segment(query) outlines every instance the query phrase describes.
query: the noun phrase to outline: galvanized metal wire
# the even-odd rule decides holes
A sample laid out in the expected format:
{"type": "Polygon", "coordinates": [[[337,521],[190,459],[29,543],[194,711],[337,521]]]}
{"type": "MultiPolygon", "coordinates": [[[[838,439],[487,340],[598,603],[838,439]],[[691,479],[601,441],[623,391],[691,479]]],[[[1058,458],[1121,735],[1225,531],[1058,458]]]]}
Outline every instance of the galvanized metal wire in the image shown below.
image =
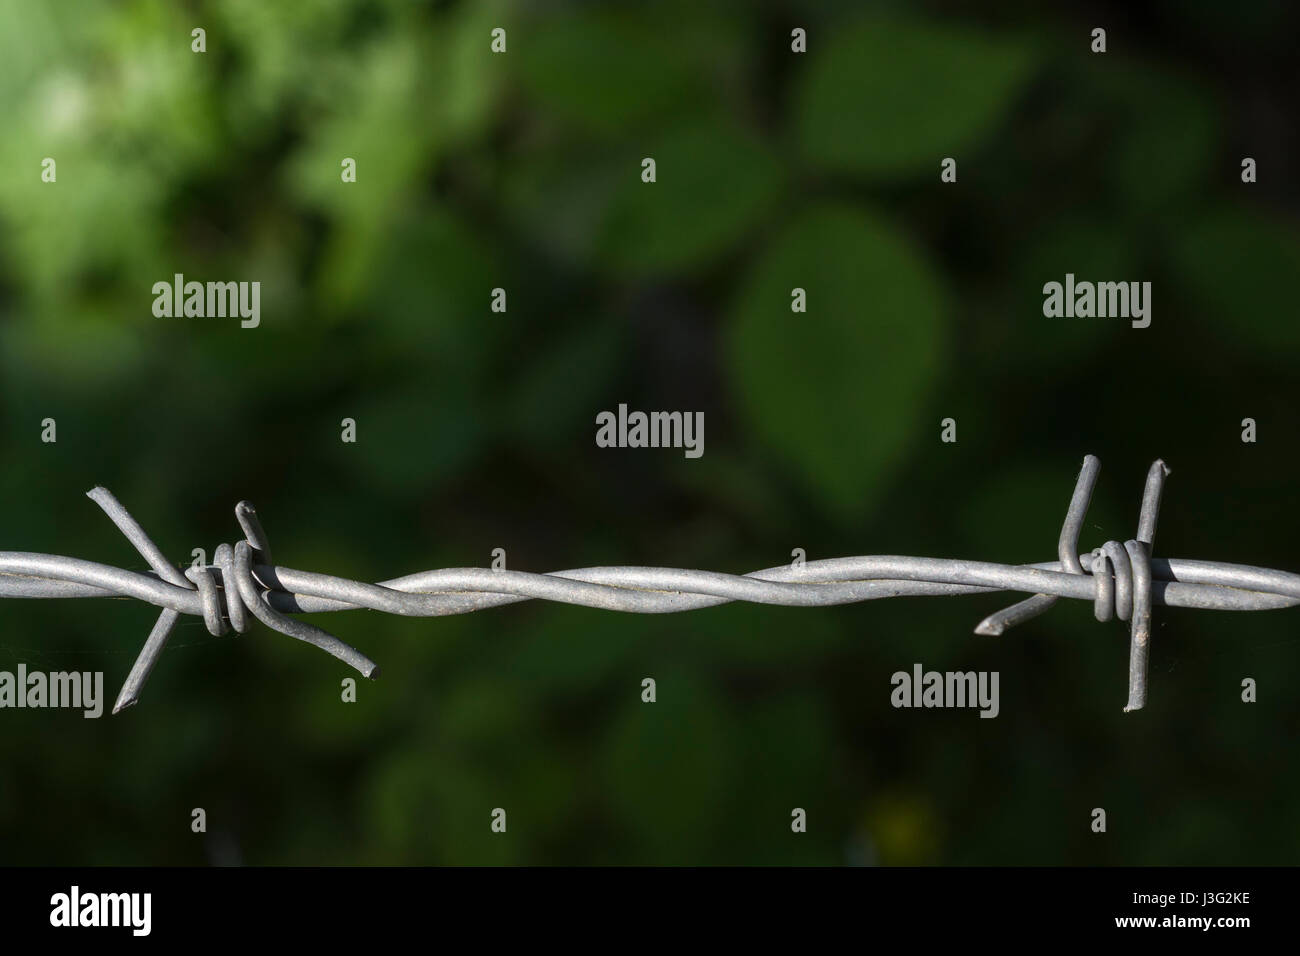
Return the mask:
{"type": "Polygon", "coordinates": [[[1154,605],[1244,611],[1300,605],[1300,574],[1251,566],[1151,556],[1166,466],[1157,460],[1148,472],[1135,539],[1122,544],[1110,540],[1088,554],[1079,554],[1078,543],[1100,466],[1090,455],[1083,463],[1059,538],[1057,561],[1017,566],[961,559],[890,556],[847,557],[774,567],[742,575],[657,567],[597,567],[545,573],[475,568],[434,569],[374,584],[279,566],[272,561],[268,539],[251,504],[242,501],[234,509],[245,540],[217,547],[212,564],[182,571],[168,561],[139,524],[109,491],[97,487],[88,493],[136,548],[154,572],[138,572],[70,557],[28,552],[0,551],[0,598],[134,597],[163,609],[116,699],[114,714],[135,703],[181,614],[201,617],[212,635],[247,631],[250,615],[272,629],[317,646],[370,679],[380,670],[367,656],[322,629],[287,615],[363,608],[405,616],[428,617],[461,614],[534,599],[633,613],[674,613],[739,601],[779,606],[829,606],[902,596],[942,596],[1017,591],[1033,595],[984,619],[975,629],[979,635],[997,635],[1046,611],[1060,598],[1092,600],[1096,619],[1130,621],[1129,692],[1125,712],[1145,706],[1152,609],[1154,605]]]}

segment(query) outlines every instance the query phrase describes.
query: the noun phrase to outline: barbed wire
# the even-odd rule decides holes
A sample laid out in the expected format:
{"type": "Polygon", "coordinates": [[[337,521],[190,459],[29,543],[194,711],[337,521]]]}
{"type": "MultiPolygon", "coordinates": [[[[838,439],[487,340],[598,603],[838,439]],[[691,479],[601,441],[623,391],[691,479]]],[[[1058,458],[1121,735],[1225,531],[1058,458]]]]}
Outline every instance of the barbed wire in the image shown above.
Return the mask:
{"type": "Polygon", "coordinates": [[[0,597],[41,599],[110,597],[139,599],[163,609],[120,690],[112,713],[135,704],[180,615],[199,615],[213,636],[248,630],[250,614],[272,629],[320,648],[369,678],[377,678],[379,667],[364,654],[325,631],[288,614],[367,609],[404,616],[427,617],[461,614],[534,599],[633,613],[674,613],[738,601],[779,606],[830,606],[901,596],[945,596],[1017,591],[1033,595],[982,620],[975,633],[996,636],[1046,611],[1060,598],[1092,600],[1096,619],[1131,622],[1127,712],[1143,708],[1147,695],[1147,666],[1153,605],[1247,611],[1300,605],[1300,575],[1271,569],[1209,561],[1152,558],[1152,544],[1167,467],[1157,459],[1147,474],[1136,538],[1122,544],[1110,540],[1088,554],[1079,554],[1078,542],[1100,467],[1097,457],[1085,459],[1058,540],[1058,561],[1021,565],[926,557],[867,556],[808,561],[737,575],[707,571],[649,567],[597,567],[542,573],[480,568],[447,568],[371,583],[274,565],[267,537],[253,506],[244,500],[234,510],[245,540],[217,546],[212,564],[180,570],[171,564],[121,503],[102,486],[88,492],[154,570],[138,572],[70,557],[28,552],[0,552],[0,597]]]}

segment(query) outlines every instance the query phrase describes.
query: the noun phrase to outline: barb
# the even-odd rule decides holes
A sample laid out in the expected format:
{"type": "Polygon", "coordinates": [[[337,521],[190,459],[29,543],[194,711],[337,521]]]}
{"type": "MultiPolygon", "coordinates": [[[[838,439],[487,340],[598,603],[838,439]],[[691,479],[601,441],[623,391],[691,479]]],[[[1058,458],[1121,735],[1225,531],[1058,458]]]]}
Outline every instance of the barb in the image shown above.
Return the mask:
{"type": "Polygon", "coordinates": [[[0,598],[63,598],[132,597],[163,609],[118,695],[113,713],[135,704],[180,615],[200,616],[212,635],[247,631],[249,614],[276,631],[317,646],[371,679],[380,670],[367,656],[324,631],[287,615],[363,608],[405,616],[430,617],[459,614],[535,599],[634,613],[673,613],[740,601],[781,606],[830,606],[900,596],[945,596],[1016,591],[1033,595],[982,620],[975,633],[995,636],[1046,611],[1059,598],[1092,600],[1096,619],[1131,622],[1127,713],[1145,706],[1153,605],[1247,611],[1300,605],[1300,575],[1252,566],[1151,556],[1167,466],[1157,460],[1148,471],[1135,538],[1122,544],[1110,540],[1088,554],[1079,554],[1078,543],[1100,466],[1095,456],[1085,457],[1058,541],[1058,561],[1014,566],[973,560],[894,556],[866,556],[821,560],[736,575],[706,571],[647,567],[596,567],[543,574],[473,568],[430,570],[374,584],[273,565],[268,540],[252,505],[242,501],[234,509],[245,540],[216,548],[213,564],[180,573],[111,493],[100,487],[88,493],[147,561],[153,573],[137,572],[69,557],[25,552],[0,552],[0,598]]]}

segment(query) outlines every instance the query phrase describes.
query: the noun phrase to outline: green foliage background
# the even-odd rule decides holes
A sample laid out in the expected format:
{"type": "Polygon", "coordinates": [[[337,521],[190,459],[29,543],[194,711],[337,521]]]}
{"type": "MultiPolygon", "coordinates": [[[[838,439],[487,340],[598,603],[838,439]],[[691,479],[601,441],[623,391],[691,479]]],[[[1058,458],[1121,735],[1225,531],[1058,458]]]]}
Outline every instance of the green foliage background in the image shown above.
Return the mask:
{"type": "MultiPolygon", "coordinates": [[[[233,503],[256,502],[281,564],[374,580],[439,566],[484,566],[497,546],[519,570],[639,563],[743,572],[807,555],[932,554],[1022,562],[1050,559],[1081,457],[1095,452],[1105,467],[1083,545],[1133,536],[1145,466],[1158,455],[1172,465],[1157,553],[1295,568],[1297,266],[1294,14],[1285,4],[1002,5],[978,18],[961,3],[421,3],[410,0],[0,1],[0,548],[61,553],[137,568],[142,562],[82,493],[98,482],[113,489],[178,564],[237,536],[233,503]],[[1152,280],[1154,324],[1140,333],[1115,320],[1044,320],[1040,288],[1069,271],[1083,279],[1152,280]],[[594,448],[594,415],[618,405],[706,412],[705,456],[594,448]],[[151,285],[173,275],[262,282],[262,327],[153,317],[151,285]],[[1087,52],[1092,26],[1109,28],[1110,53],[1087,52]],[[942,157],[958,158],[958,184],[938,182],[942,157]],[[959,443],[940,444],[939,420],[957,418],[959,443]],[[789,52],[791,27],[808,29],[809,53],[789,52]],[[794,285],[809,290],[806,316],[788,310],[794,285]],[[508,29],[508,54],[488,52],[494,26],[508,29]],[[341,157],[357,159],[359,182],[339,183],[341,157]],[[658,183],[639,182],[641,157],[657,158],[658,183]],[[341,418],[358,420],[358,444],[339,442],[341,418]],[[1245,155],[1259,160],[1259,183],[1239,181],[1245,155]],[[508,289],[509,312],[488,311],[494,286],[508,289]],[[58,184],[39,182],[44,156],[57,158],[58,184]],[[1244,416],[1259,421],[1258,444],[1239,441],[1244,416]],[[58,444],[38,441],[44,417],[58,420],[58,444]],[[192,27],[207,29],[207,54],[190,53],[192,27]]],[[[460,618],[409,621],[360,611],[317,619],[384,666],[354,706],[339,703],[341,664],[263,628],[222,640],[185,621],[134,711],[92,722],[70,712],[0,711],[0,863],[1294,863],[1300,851],[1297,616],[1157,610],[1149,709],[1124,717],[1127,631],[1073,602],[995,641],[970,633],[1004,598],[912,599],[812,611],[734,606],[654,618],[530,603],[460,618]],[[1001,671],[1002,715],[890,709],[889,676],[910,666],[1001,671]],[[489,833],[491,808],[508,809],[508,835],[489,833]],[[658,679],[658,704],[639,703],[642,677],[658,679]],[[1260,681],[1258,704],[1238,701],[1244,676],[1260,681]],[[1090,834],[1089,812],[1108,810],[1110,833],[1090,834]],[[190,808],[207,809],[209,833],[190,833],[190,808]],[[809,811],[808,834],[789,832],[794,806],[809,811]]],[[[111,701],[154,616],[137,602],[3,602],[0,667],[105,670],[111,701]]]]}

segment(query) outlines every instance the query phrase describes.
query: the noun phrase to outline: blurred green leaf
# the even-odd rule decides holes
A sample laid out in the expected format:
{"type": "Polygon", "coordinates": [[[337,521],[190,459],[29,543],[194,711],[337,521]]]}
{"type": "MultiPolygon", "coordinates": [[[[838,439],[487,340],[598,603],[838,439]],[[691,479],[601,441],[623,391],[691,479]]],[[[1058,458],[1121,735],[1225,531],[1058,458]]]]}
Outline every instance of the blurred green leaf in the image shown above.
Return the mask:
{"type": "Polygon", "coordinates": [[[1171,265],[1181,289],[1180,295],[1228,338],[1243,338],[1250,346],[1290,351],[1300,346],[1300,324],[1290,318],[1294,310],[1294,283],[1300,272],[1300,236],[1294,226],[1279,219],[1242,207],[1222,207],[1201,214],[1191,219],[1172,244],[1171,265]]]}
{"type": "Polygon", "coordinates": [[[672,34],[652,30],[638,15],[627,10],[590,8],[548,19],[543,28],[532,31],[513,48],[510,59],[519,69],[522,89],[541,106],[581,130],[595,134],[612,134],[643,129],[655,116],[678,115],[683,107],[688,109],[699,100],[700,84],[689,62],[682,57],[672,34]]]}
{"type": "Polygon", "coordinates": [[[860,516],[869,510],[912,442],[947,353],[946,299],[941,281],[921,252],[886,222],[859,210],[824,206],[810,210],[791,223],[751,270],[729,318],[727,362],[742,419],[757,437],[772,447],[839,515],[860,516]],[[807,314],[791,312],[791,290],[797,287],[807,290],[807,314]]]}
{"type": "Polygon", "coordinates": [[[475,381],[488,364],[492,352],[500,346],[508,325],[508,315],[487,320],[491,291],[501,280],[501,264],[488,239],[438,205],[422,203],[406,210],[384,238],[380,256],[367,275],[368,294],[363,303],[375,328],[363,340],[381,339],[379,351],[418,360],[420,369],[428,371],[431,363],[442,373],[454,368],[461,379],[475,381]],[[466,315],[484,315],[484,321],[466,321],[466,315]]]}
{"type": "Polygon", "coordinates": [[[329,118],[321,121],[284,171],[283,188],[322,208],[333,221],[318,278],[320,300],[333,307],[352,305],[386,244],[387,231],[400,215],[421,173],[434,161],[434,129],[419,116],[425,57],[416,37],[399,33],[369,49],[348,93],[329,118]],[[341,162],[345,157],[357,160],[356,183],[341,181],[341,162]]]}
{"type": "Polygon", "coordinates": [[[655,159],[657,182],[641,182],[641,156],[629,160],[597,235],[596,260],[620,275],[638,276],[699,270],[711,264],[716,257],[745,236],[760,222],[775,201],[782,176],[781,166],[764,144],[731,122],[720,118],[711,121],[687,124],[646,143],[643,156],[655,159]]]}
{"type": "MultiPolygon", "coordinates": [[[[353,68],[352,58],[339,49],[359,5],[355,0],[303,0],[290,4],[265,3],[260,0],[224,0],[210,5],[204,26],[208,34],[208,58],[236,53],[240,67],[229,79],[226,100],[237,107],[242,122],[238,124],[240,133],[263,132],[287,102],[306,96],[318,97],[326,103],[338,88],[337,82],[353,68]]],[[[189,48],[189,26],[181,36],[186,52],[189,48]]]]}
{"type": "Polygon", "coordinates": [[[1119,199],[1128,215],[1160,209],[1196,196],[1210,175],[1220,132],[1211,94],[1197,84],[1173,74],[1148,67],[1114,65],[1113,69],[1099,72],[1099,81],[1119,98],[1121,105],[1113,114],[1119,125],[1118,140],[1109,159],[1119,199]]]}
{"type": "Polygon", "coordinates": [[[622,325],[612,321],[593,318],[545,345],[544,349],[531,356],[514,387],[508,414],[515,441],[533,445],[554,443],[559,437],[590,431],[591,410],[613,382],[622,352],[622,325]]]}
{"type": "Polygon", "coordinates": [[[603,156],[565,142],[534,145],[523,161],[509,164],[502,170],[500,187],[501,214],[548,255],[585,270],[595,256],[597,237],[610,200],[625,176],[636,174],[635,163],[630,170],[620,170],[616,164],[605,161],[603,156]]]}
{"type": "Polygon", "coordinates": [[[991,132],[1031,76],[1037,57],[1024,42],[936,24],[873,17],[823,37],[810,36],[811,62],[797,92],[797,134],[805,156],[816,167],[834,172],[888,176],[929,173],[938,179],[940,159],[975,145],[991,132]]]}

